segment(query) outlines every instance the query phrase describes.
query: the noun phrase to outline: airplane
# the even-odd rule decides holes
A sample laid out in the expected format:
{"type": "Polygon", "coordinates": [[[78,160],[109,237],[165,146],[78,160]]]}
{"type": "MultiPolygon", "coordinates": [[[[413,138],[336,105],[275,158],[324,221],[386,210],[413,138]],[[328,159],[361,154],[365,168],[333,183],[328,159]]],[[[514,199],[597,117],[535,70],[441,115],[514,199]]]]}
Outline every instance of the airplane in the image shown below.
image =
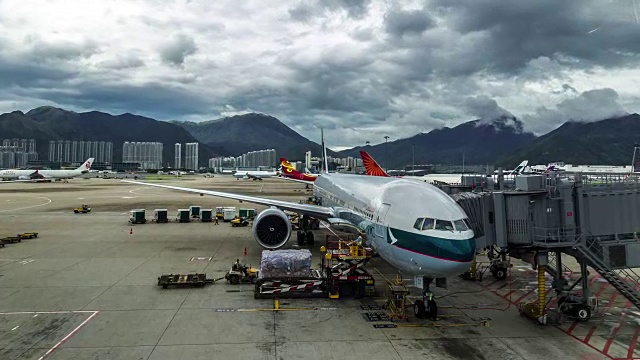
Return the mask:
{"type": "MultiPolygon", "coordinates": [[[[325,221],[331,228],[341,231],[351,231],[359,234],[364,243],[373,248],[382,258],[404,274],[414,276],[414,286],[423,289],[422,299],[414,301],[414,314],[421,318],[437,316],[437,305],[428,285],[435,279],[437,287],[445,284],[447,277],[456,276],[467,271],[476,254],[475,236],[465,212],[455,201],[440,189],[428,183],[398,178],[329,173],[323,133],[322,142],[324,152],[323,171],[313,182],[313,192],[318,204],[307,204],[224,192],[126,180],[121,181],[134,184],[182,191],[236,200],[270,207],[258,213],[254,221],[252,232],[257,244],[266,249],[278,249],[287,244],[292,232],[292,226],[285,210],[325,221]]],[[[297,237],[313,238],[313,233],[298,231],[297,237]]]]}
{"type": "MultiPolygon", "coordinates": [[[[461,182],[463,174],[427,174],[429,175],[417,176],[396,176],[408,179],[421,180],[427,182],[436,182],[452,184],[461,182]]],[[[360,154],[368,176],[391,177],[375,160],[368,152],[360,150],[360,154]]],[[[526,160],[519,164],[516,168],[508,173],[505,173],[505,176],[514,176],[523,172],[529,162],[526,160]]],[[[493,180],[497,180],[497,175],[493,175],[493,180]]]]}
{"type": "Polygon", "coordinates": [[[263,180],[264,178],[268,178],[272,177],[277,176],[277,172],[273,171],[237,171],[232,175],[238,180],[242,179],[263,180]]]}
{"type": "Polygon", "coordinates": [[[9,180],[4,182],[49,182],[52,180],[73,178],[89,172],[91,168],[94,158],[90,158],[77,168],[72,170],[17,170],[13,169],[7,170],[0,170],[0,179],[9,180]]]}
{"type": "Polygon", "coordinates": [[[293,165],[285,158],[280,158],[281,166],[280,177],[287,178],[285,179],[301,180],[309,182],[314,182],[317,178],[319,174],[311,174],[307,172],[303,173],[297,171],[293,165]]]}

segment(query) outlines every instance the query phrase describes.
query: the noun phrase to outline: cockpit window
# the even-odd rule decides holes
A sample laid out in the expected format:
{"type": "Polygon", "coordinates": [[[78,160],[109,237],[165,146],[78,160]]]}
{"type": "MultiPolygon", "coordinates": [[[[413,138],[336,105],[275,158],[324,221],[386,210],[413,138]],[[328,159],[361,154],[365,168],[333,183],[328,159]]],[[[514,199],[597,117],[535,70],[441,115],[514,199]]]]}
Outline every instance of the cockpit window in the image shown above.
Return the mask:
{"type": "Polygon", "coordinates": [[[432,230],[434,227],[435,220],[430,218],[425,218],[422,226],[422,230],[432,230]]]}
{"type": "Polygon", "coordinates": [[[422,226],[422,225],[424,218],[418,218],[415,223],[414,226],[415,229],[420,230],[421,230],[422,226]]]}
{"type": "Polygon", "coordinates": [[[454,222],[455,230],[458,231],[464,231],[469,230],[469,229],[465,221],[463,220],[457,220],[455,221],[454,222]]]}
{"type": "Polygon", "coordinates": [[[453,231],[454,228],[452,222],[450,221],[437,219],[435,225],[435,230],[449,231],[453,231]]]}

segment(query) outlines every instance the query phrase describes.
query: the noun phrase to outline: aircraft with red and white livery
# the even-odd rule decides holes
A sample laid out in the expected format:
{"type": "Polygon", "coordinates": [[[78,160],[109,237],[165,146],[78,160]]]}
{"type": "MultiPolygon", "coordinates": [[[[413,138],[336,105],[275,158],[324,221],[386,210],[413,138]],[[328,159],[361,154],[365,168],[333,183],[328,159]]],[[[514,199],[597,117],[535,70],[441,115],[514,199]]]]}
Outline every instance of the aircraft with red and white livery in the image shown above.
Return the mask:
{"type": "Polygon", "coordinates": [[[20,170],[16,169],[0,170],[0,179],[9,181],[4,182],[49,182],[53,180],[67,179],[79,176],[90,171],[94,158],[90,158],[76,169],[68,170],[20,170]]]}

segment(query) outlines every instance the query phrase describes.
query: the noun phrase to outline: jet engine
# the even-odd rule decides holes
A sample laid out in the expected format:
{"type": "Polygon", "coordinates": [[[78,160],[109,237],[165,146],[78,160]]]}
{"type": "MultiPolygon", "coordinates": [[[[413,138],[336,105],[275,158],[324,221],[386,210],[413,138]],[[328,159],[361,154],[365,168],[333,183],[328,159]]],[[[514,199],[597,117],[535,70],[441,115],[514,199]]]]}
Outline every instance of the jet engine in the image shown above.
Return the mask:
{"type": "Polygon", "coordinates": [[[19,175],[18,180],[31,180],[31,177],[30,176],[26,176],[22,175],[24,176],[20,176],[19,175]]]}
{"type": "Polygon", "coordinates": [[[291,236],[292,230],[292,225],[287,215],[281,210],[277,208],[269,208],[259,213],[257,217],[255,218],[253,228],[253,234],[256,241],[264,248],[272,250],[278,249],[285,245],[291,236]]]}

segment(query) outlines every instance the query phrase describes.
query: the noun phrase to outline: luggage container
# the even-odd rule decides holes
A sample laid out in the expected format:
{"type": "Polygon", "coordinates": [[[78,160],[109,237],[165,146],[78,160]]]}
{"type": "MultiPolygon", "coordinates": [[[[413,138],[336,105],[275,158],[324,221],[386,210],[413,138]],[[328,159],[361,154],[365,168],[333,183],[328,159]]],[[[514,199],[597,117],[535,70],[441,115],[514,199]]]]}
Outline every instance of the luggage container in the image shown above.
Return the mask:
{"type": "Polygon", "coordinates": [[[190,222],[190,210],[188,209],[180,209],[177,211],[176,220],[181,223],[190,222]]]}
{"type": "Polygon", "coordinates": [[[166,209],[155,209],[154,212],[154,216],[153,220],[157,223],[167,223],[168,221],[168,210],[166,209]]]}
{"type": "Polygon", "coordinates": [[[130,215],[129,222],[133,224],[142,224],[146,223],[145,210],[143,209],[134,209],[130,211],[130,215]]]}
{"type": "Polygon", "coordinates": [[[223,213],[223,221],[228,222],[232,221],[236,216],[236,208],[224,208],[223,213]]]}
{"type": "Polygon", "coordinates": [[[201,216],[200,218],[201,222],[212,222],[213,217],[212,216],[213,210],[211,209],[201,209],[201,216]]]}
{"type": "Polygon", "coordinates": [[[201,207],[199,206],[190,206],[189,210],[190,212],[190,216],[193,218],[199,218],[200,216],[201,207]]]}
{"type": "Polygon", "coordinates": [[[253,220],[254,219],[256,215],[256,211],[255,209],[241,208],[240,207],[238,215],[241,219],[242,218],[249,220],[253,220]]]}

